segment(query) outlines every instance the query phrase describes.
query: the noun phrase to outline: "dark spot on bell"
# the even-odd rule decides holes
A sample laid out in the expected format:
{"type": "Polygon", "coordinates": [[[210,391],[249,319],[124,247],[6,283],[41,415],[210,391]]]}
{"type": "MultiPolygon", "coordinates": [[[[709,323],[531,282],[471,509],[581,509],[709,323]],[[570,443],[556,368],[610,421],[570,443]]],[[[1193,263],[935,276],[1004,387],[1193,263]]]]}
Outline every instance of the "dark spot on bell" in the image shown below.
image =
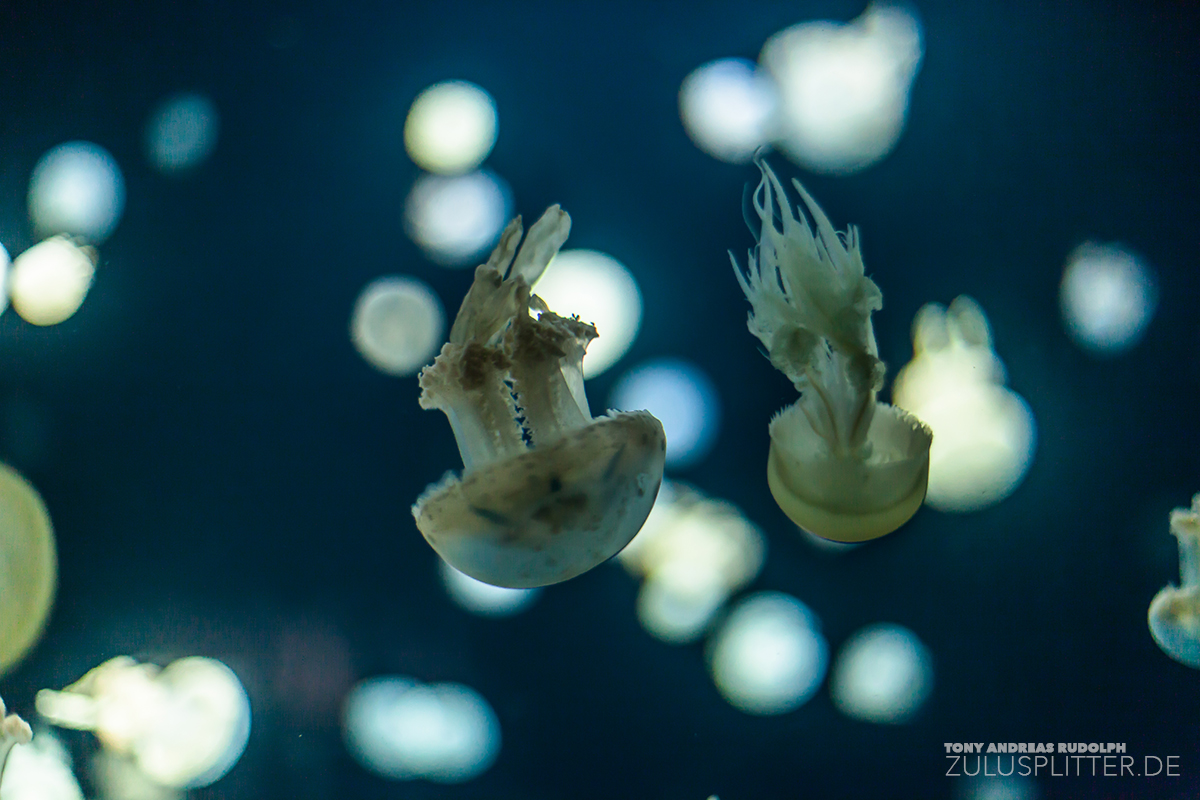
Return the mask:
{"type": "Polygon", "coordinates": [[[553,493],[560,491],[563,487],[561,480],[556,476],[551,476],[549,486],[549,491],[553,493]]]}

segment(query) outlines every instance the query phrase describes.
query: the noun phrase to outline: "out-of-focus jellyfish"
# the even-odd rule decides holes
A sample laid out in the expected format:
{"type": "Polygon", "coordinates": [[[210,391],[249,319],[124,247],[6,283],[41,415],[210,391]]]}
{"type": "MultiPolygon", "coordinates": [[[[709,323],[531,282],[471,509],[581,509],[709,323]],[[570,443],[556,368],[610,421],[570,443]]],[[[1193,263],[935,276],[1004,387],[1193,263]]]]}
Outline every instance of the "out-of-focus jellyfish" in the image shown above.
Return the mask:
{"type": "Polygon", "coordinates": [[[720,405],[715,385],[699,367],[682,359],[662,358],[643,363],[626,372],[617,382],[609,399],[609,406],[620,410],[644,408],[661,420],[667,439],[666,464],[674,469],[684,469],[700,462],[706,457],[714,444],[719,427],[720,405]]]}
{"type": "Polygon", "coordinates": [[[727,616],[710,643],[709,662],[713,680],[724,698],[739,710],[752,714],[769,715],[785,713],[801,706],[817,691],[825,674],[828,658],[827,644],[819,629],[819,621],[805,605],[791,596],[776,592],[763,592],[743,598],[727,616]]]}
{"type": "Polygon", "coordinates": [[[600,335],[589,347],[583,362],[584,378],[592,378],[604,372],[628,352],[639,330],[642,314],[642,300],[636,281],[626,268],[610,256],[592,250],[567,250],[559,253],[553,261],[553,268],[546,271],[533,288],[548,306],[592,324],[600,335]]]}
{"type": "Polygon", "coordinates": [[[73,773],[70,754],[49,730],[40,730],[29,744],[12,749],[6,769],[0,756],[0,772],[3,778],[0,788],[0,800],[84,800],[84,795],[73,773]]]}
{"type": "Polygon", "coordinates": [[[483,697],[466,686],[451,683],[423,684],[404,677],[378,677],[361,682],[350,693],[346,700],[343,720],[346,743],[351,755],[364,767],[383,777],[394,780],[425,779],[440,783],[460,783],[476,777],[486,771],[495,761],[500,749],[500,725],[493,710],[483,697]]]}
{"type": "Polygon", "coordinates": [[[915,316],[912,329],[914,357],[896,376],[892,393],[894,404],[913,413],[931,427],[934,436],[929,455],[929,482],[926,503],[945,512],[967,512],[981,509],[1006,499],[1022,481],[1031,464],[1036,438],[1035,418],[1025,400],[1005,386],[1005,367],[993,350],[989,323],[983,311],[973,299],[960,295],[947,308],[935,303],[927,304],[915,316]]]}
{"type": "Polygon", "coordinates": [[[55,236],[32,247],[20,254],[13,262],[9,277],[9,293],[13,308],[23,319],[34,325],[47,326],[60,323],[71,317],[80,307],[91,286],[98,257],[94,247],[80,245],[65,236],[55,236]]]}
{"type": "Polygon", "coordinates": [[[759,61],[773,77],[780,93],[774,136],[779,147],[800,165],[818,172],[846,174],[858,171],[880,160],[893,149],[903,129],[909,103],[909,94],[923,56],[921,25],[912,13],[896,5],[873,3],[855,20],[845,25],[827,21],[807,22],[786,29],[768,39],[759,61]]]}
{"type": "Polygon", "coordinates": [[[0,314],[8,307],[9,302],[8,289],[7,285],[11,260],[7,249],[0,243],[0,314]]]}
{"type": "Polygon", "coordinates": [[[189,170],[199,165],[209,157],[216,146],[219,122],[216,107],[208,96],[194,92],[181,92],[164,99],[152,113],[146,126],[145,137],[146,151],[151,164],[162,173],[176,173],[189,170]]]}
{"type": "Polygon", "coordinates": [[[715,158],[732,163],[747,163],[758,148],[767,142],[770,123],[777,104],[777,94],[773,81],[750,61],[738,58],[727,58],[710,62],[697,68],[684,79],[679,96],[680,114],[685,130],[699,148],[715,158]]]}
{"type": "Polygon", "coordinates": [[[498,117],[494,101],[488,93],[475,84],[464,81],[446,81],[432,85],[419,94],[410,108],[404,127],[405,146],[410,157],[418,166],[430,172],[449,175],[465,173],[479,166],[493,149],[497,136],[498,117]]]}
{"type": "Polygon", "coordinates": [[[1158,592],[1149,607],[1148,620],[1150,631],[1155,641],[1166,654],[1181,663],[1200,670],[1200,494],[1193,496],[1191,509],[1174,509],[1170,516],[1170,532],[1178,539],[1181,586],[1168,585],[1158,592]]]}
{"type": "Polygon", "coordinates": [[[427,284],[414,278],[398,276],[377,279],[364,288],[357,300],[351,317],[351,337],[355,346],[366,361],[385,374],[402,376],[414,374],[434,356],[444,335],[445,317],[441,302],[427,284]]]}
{"type": "Polygon", "coordinates": [[[730,596],[756,578],[765,560],[765,536],[733,504],[708,497],[692,487],[677,483],[666,483],[642,529],[617,558],[629,572],[644,579],[637,600],[637,614],[643,627],[658,639],[673,644],[683,644],[698,640],[730,596]]]}
{"type": "Polygon", "coordinates": [[[928,481],[931,432],[922,422],[904,410],[876,401],[885,370],[879,359],[870,314],[882,306],[881,292],[865,274],[855,227],[840,235],[798,180],[792,182],[813,221],[812,229],[803,215],[796,217],[782,185],[765,163],[759,163],[764,175],[752,199],[762,224],[757,246],[750,252],[745,275],[731,254],[736,277],[752,307],[748,328],[765,345],[772,364],[790,378],[801,395],[799,400],[771,420],[768,483],[778,506],[800,527],[825,538],[845,542],[864,541],[885,535],[907,522],[922,504],[928,481]]]}
{"type": "Polygon", "coordinates": [[[35,699],[38,713],[59,727],[93,731],[103,746],[115,754],[128,757],[148,778],[165,786],[188,789],[206,786],[223,777],[239,759],[248,741],[251,720],[249,701],[237,676],[221,662],[203,656],[178,659],[162,669],[153,664],[141,664],[123,655],[101,664],[61,691],[41,690],[35,699]]]}
{"type": "Polygon", "coordinates": [[[1096,356],[1117,355],[1131,349],[1140,340],[1156,309],[1158,294],[1154,272],[1138,257],[1120,245],[1088,242],[1076,248],[1068,258],[1060,287],[1060,304],[1067,332],[1080,347],[1096,356]]]}
{"type": "Polygon", "coordinates": [[[184,800],[188,791],[175,787],[165,786],[152,780],[130,759],[101,748],[92,756],[89,766],[89,773],[98,792],[98,800],[184,800]]]}
{"type": "Polygon", "coordinates": [[[555,205],[534,225],[518,251],[523,229],[519,217],[509,224],[487,263],[479,268],[440,354],[420,375],[422,408],[443,410],[451,424],[464,465],[461,478],[449,473],[421,495],[412,509],[418,528],[436,552],[458,570],[486,583],[511,588],[527,588],[564,581],[588,571],[617,553],[633,538],[650,512],[662,478],[665,444],[662,425],[649,412],[615,413],[593,420],[584,389],[581,360],[596,328],[577,319],[557,316],[530,290],[568,236],[571,218],[555,205]]]}
{"type": "Polygon", "coordinates": [[[22,658],[41,636],[53,602],[57,580],[57,562],[55,541],[50,519],[42,499],[32,485],[10,467],[0,463],[0,675],[4,674],[22,658]]]}
{"type": "Polygon", "coordinates": [[[468,266],[495,241],[510,213],[510,194],[508,188],[497,176],[486,170],[458,176],[423,175],[417,179],[407,199],[405,211],[406,227],[410,236],[433,261],[448,267],[468,266]]]}
{"type": "Polygon", "coordinates": [[[28,744],[32,739],[32,729],[21,717],[15,714],[8,714],[2,698],[0,698],[0,784],[2,784],[4,773],[10,752],[17,744],[28,744]]]}
{"type": "Polygon", "coordinates": [[[34,168],[29,184],[28,205],[33,224],[41,236],[64,234],[81,237],[91,244],[100,244],[112,233],[123,211],[125,196],[124,180],[115,160],[104,148],[90,142],[76,141],[56,146],[43,155],[34,168]]]}
{"type": "Polygon", "coordinates": [[[541,589],[515,589],[496,586],[477,580],[459,571],[443,560],[439,559],[439,571],[442,582],[452,600],[463,609],[478,615],[488,617],[505,617],[517,614],[527,609],[536,599],[541,589]]]}
{"type": "Polygon", "coordinates": [[[928,698],[933,686],[932,660],[927,649],[912,631],[895,624],[875,624],[859,630],[844,644],[831,671],[830,694],[835,705],[848,716],[874,723],[906,723],[928,698]]]}

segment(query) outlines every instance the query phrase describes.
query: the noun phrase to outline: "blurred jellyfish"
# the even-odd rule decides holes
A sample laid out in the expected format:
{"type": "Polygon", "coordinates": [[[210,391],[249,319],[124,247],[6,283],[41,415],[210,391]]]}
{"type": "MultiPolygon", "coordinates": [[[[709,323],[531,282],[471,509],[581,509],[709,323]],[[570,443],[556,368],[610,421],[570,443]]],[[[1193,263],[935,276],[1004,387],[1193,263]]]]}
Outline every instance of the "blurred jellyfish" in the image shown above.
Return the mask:
{"type": "Polygon", "coordinates": [[[476,85],[465,81],[446,81],[432,85],[419,94],[410,108],[404,127],[405,146],[410,157],[418,166],[430,172],[448,175],[465,173],[478,167],[493,149],[497,136],[498,117],[494,101],[488,93],[476,85]]]}
{"type": "Polygon", "coordinates": [[[124,207],[125,190],[123,177],[113,157],[104,148],[89,142],[75,141],[59,145],[46,152],[36,164],[30,180],[28,196],[29,211],[35,227],[40,235],[67,234],[81,237],[91,244],[100,244],[110,235],[118,222],[124,207]]]}
{"type": "Polygon", "coordinates": [[[13,262],[8,280],[8,289],[13,309],[27,322],[40,326],[60,324],[78,311],[92,284],[98,256],[94,247],[80,245],[63,236],[55,236],[32,247],[20,254],[13,262]]]}
{"type": "Polygon", "coordinates": [[[913,321],[914,359],[899,371],[893,386],[893,402],[922,419],[935,432],[929,455],[929,482],[926,503],[944,512],[974,512],[1002,501],[1017,488],[1031,465],[1036,437],[1035,424],[1031,409],[1021,397],[1004,386],[1006,376],[1003,364],[992,349],[991,331],[985,313],[973,299],[961,295],[946,308],[933,302],[920,309],[913,321]]]}
{"type": "Polygon", "coordinates": [[[145,143],[148,158],[154,167],[164,173],[182,172],[197,166],[209,157],[216,145],[218,130],[218,113],[211,99],[202,94],[182,91],[163,100],[152,113],[146,126],[145,143]]]}
{"type": "Polygon", "coordinates": [[[552,270],[548,268],[532,289],[550,307],[565,315],[574,315],[594,326],[599,335],[589,346],[583,362],[584,378],[594,377],[604,372],[628,352],[639,330],[642,313],[641,293],[631,273],[619,262],[605,254],[589,250],[563,250],[554,258],[552,270]]]}
{"type": "Polygon", "coordinates": [[[9,254],[2,244],[0,244],[0,314],[7,308],[9,303],[8,284],[9,269],[11,261],[9,254]]]}
{"type": "Polygon", "coordinates": [[[801,706],[818,690],[826,670],[828,655],[826,642],[819,629],[819,621],[805,605],[791,596],[776,592],[761,592],[742,599],[721,624],[710,643],[709,664],[713,679],[722,696],[733,706],[746,713],[768,715],[785,713],[801,706]]]}
{"type": "Polygon", "coordinates": [[[877,624],[860,629],[844,644],[831,671],[830,693],[835,705],[848,716],[874,723],[906,723],[928,698],[933,686],[932,660],[928,651],[913,632],[899,625],[877,624]]]}
{"type": "Polygon", "coordinates": [[[396,780],[425,779],[440,783],[458,783],[470,780],[485,772],[496,759],[500,748],[500,725],[490,705],[478,694],[466,686],[452,683],[422,684],[410,679],[396,676],[371,678],[360,683],[347,696],[343,718],[345,739],[351,755],[365,768],[385,778],[396,780]]]}
{"type": "Polygon", "coordinates": [[[1,782],[10,752],[17,745],[28,744],[32,739],[32,728],[17,714],[8,714],[2,698],[0,698],[0,780],[1,782]]]}
{"type": "Polygon", "coordinates": [[[767,142],[769,124],[777,102],[775,86],[770,78],[745,59],[727,58],[710,62],[697,68],[684,79],[679,96],[680,114],[686,131],[699,148],[715,158],[732,163],[744,163],[750,160],[756,150],[767,142]]]}
{"type": "Polygon", "coordinates": [[[513,589],[495,586],[482,582],[459,571],[443,560],[439,559],[439,571],[442,582],[452,600],[463,609],[480,616],[491,617],[505,617],[515,615],[529,608],[536,599],[540,591],[536,588],[526,589],[513,589]]]}
{"type": "Polygon", "coordinates": [[[1060,305],[1068,333],[1081,348],[1095,355],[1116,355],[1131,349],[1140,340],[1154,313],[1158,298],[1157,284],[1153,272],[1141,259],[1119,245],[1087,242],[1077,247],[1069,256],[1060,287],[1060,305]]]}
{"type": "MultiPolygon", "coordinates": [[[[84,795],[73,773],[70,755],[64,747],[50,731],[40,730],[30,743],[13,749],[8,760],[7,767],[2,768],[3,779],[0,788],[0,800],[84,800],[84,795]]],[[[4,762],[0,756],[0,766],[4,762]]]]}
{"type": "Polygon", "coordinates": [[[818,172],[847,174],[860,170],[885,157],[895,145],[903,129],[909,102],[909,93],[923,56],[921,25],[910,12],[898,6],[873,3],[855,20],[845,25],[826,21],[801,23],[776,34],[766,42],[759,61],[773,77],[779,90],[779,105],[774,136],[780,148],[800,165],[818,172]]]}
{"type": "Polygon", "coordinates": [[[1170,516],[1170,532],[1178,539],[1181,586],[1168,585],[1158,592],[1149,607],[1148,620],[1150,631],[1155,641],[1166,654],[1177,661],[1200,670],[1200,494],[1193,496],[1191,509],[1174,509],[1170,516]]]}
{"type": "Polygon", "coordinates": [[[692,487],[678,483],[664,484],[648,519],[638,534],[617,558],[629,572],[643,579],[637,602],[638,618],[644,628],[658,639],[673,644],[686,644],[699,638],[731,595],[755,579],[765,560],[765,536],[732,504],[707,497],[692,487]]]}
{"type": "Polygon", "coordinates": [[[101,749],[93,755],[90,765],[90,774],[99,792],[99,800],[183,800],[188,795],[185,790],[160,784],[152,780],[130,759],[107,750],[101,749]]]}
{"type": "Polygon", "coordinates": [[[666,464],[674,469],[685,469],[698,463],[706,457],[714,444],[719,427],[721,409],[716,387],[706,373],[692,363],[677,358],[662,358],[645,362],[629,370],[616,382],[609,399],[610,407],[622,410],[645,409],[661,420],[667,437],[666,464]]]}
{"type": "Polygon", "coordinates": [[[405,213],[407,232],[433,261],[449,267],[475,266],[477,257],[494,244],[510,214],[511,201],[508,187],[495,175],[486,170],[458,176],[423,175],[417,179],[407,199],[405,213]]]}
{"type": "Polygon", "coordinates": [[[0,462],[0,677],[21,660],[41,636],[53,602],[57,581],[57,562],[55,541],[50,519],[42,499],[32,485],[10,467],[0,462]]]}
{"type": "Polygon", "coordinates": [[[37,711],[51,723],[61,727],[93,731],[105,749],[129,758],[150,779],[167,787],[196,788],[209,785],[224,776],[240,758],[250,734],[250,704],[238,677],[222,663],[211,658],[191,657],[176,660],[163,669],[122,656],[108,660],[62,691],[42,690],[36,696],[37,711]]]}
{"type": "Polygon", "coordinates": [[[375,368],[388,375],[403,376],[415,374],[434,357],[443,339],[445,328],[445,317],[441,302],[430,287],[418,279],[400,276],[379,278],[364,288],[357,300],[351,317],[351,338],[362,357],[375,368]]]}

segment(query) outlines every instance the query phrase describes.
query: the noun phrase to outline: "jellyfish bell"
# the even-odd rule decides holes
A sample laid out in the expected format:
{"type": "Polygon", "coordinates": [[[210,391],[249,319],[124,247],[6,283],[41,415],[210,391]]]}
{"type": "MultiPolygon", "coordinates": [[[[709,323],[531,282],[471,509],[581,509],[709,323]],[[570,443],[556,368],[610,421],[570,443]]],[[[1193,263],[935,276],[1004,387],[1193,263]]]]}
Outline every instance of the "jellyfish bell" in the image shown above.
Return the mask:
{"type": "Polygon", "coordinates": [[[593,326],[554,314],[530,290],[568,236],[571,219],[555,205],[534,225],[518,251],[522,230],[519,217],[508,226],[487,264],[479,267],[441,353],[420,375],[421,407],[441,409],[449,419],[465,466],[461,477],[450,474],[424,492],[412,508],[418,528],[436,552],[458,570],[486,583],[511,588],[528,588],[565,581],[591,569],[617,553],[635,536],[652,508],[664,468],[665,440],[661,424],[647,412],[616,413],[592,419],[584,391],[582,361],[588,342],[597,335],[593,326]]]}
{"type": "Polygon", "coordinates": [[[1181,586],[1168,585],[1158,592],[1151,603],[1148,613],[1149,629],[1156,643],[1170,657],[1189,667],[1200,669],[1200,493],[1193,497],[1191,509],[1173,509],[1170,518],[1170,531],[1178,539],[1181,580],[1181,586]]]}
{"type": "Polygon", "coordinates": [[[41,636],[53,602],[57,580],[57,562],[55,542],[50,519],[44,504],[34,487],[12,468],[0,463],[0,676],[20,661],[41,636]]]}
{"type": "Polygon", "coordinates": [[[842,542],[867,541],[890,533],[910,519],[923,502],[928,485],[931,432],[927,426],[907,411],[875,400],[883,382],[884,364],[879,360],[870,315],[882,306],[881,292],[865,273],[855,228],[839,234],[799,181],[792,181],[814,225],[794,213],[782,185],[766,163],[759,163],[763,176],[752,200],[762,225],[745,274],[731,255],[735,274],[752,307],[748,328],[765,346],[772,364],[790,378],[802,396],[773,419],[769,428],[768,485],[778,505],[799,527],[824,538],[842,542]]]}

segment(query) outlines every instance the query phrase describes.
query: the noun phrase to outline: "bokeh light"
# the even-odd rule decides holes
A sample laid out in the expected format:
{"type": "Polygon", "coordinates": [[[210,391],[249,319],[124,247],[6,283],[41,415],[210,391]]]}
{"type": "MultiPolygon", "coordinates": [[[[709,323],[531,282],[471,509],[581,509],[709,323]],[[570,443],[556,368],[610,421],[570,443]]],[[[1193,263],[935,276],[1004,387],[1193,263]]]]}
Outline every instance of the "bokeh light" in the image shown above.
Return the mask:
{"type": "Polygon", "coordinates": [[[3,783],[0,787],[0,800],[84,800],[84,794],[72,771],[72,761],[68,752],[54,734],[47,730],[38,730],[30,743],[18,746],[11,751],[3,773],[3,783]]]}
{"type": "Polygon", "coordinates": [[[116,161],[107,150],[91,142],[74,141],[59,145],[46,152],[36,164],[30,179],[28,194],[29,213],[36,229],[42,237],[62,233],[81,237],[93,244],[99,244],[109,237],[121,217],[125,200],[124,180],[116,161]]]}
{"type": "Polygon", "coordinates": [[[603,373],[627,353],[637,335],[641,323],[642,311],[641,295],[634,277],[620,262],[602,253],[589,250],[566,250],[559,253],[534,286],[534,292],[545,300],[550,309],[562,316],[576,315],[595,326],[599,335],[589,344],[583,363],[584,377],[591,378],[603,373]]]}
{"type": "Polygon", "coordinates": [[[425,252],[430,259],[444,266],[453,267],[475,266],[478,258],[493,245],[511,215],[511,202],[508,187],[495,175],[486,170],[459,176],[422,175],[416,181],[408,197],[405,210],[406,228],[410,236],[425,252]]]}
{"type": "Polygon", "coordinates": [[[926,503],[945,512],[971,512],[990,506],[1009,496],[1022,481],[1032,462],[1036,438],[1035,420],[1029,406],[1019,395],[1004,386],[1006,377],[1003,364],[992,348],[990,327],[982,309],[967,296],[959,296],[946,308],[935,303],[925,305],[913,320],[914,359],[899,371],[893,387],[893,403],[915,414],[933,430],[926,503]]]}
{"type": "Polygon", "coordinates": [[[642,363],[626,372],[613,388],[608,407],[623,411],[648,410],[661,421],[667,438],[666,465],[671,468],[682,469],[698,464],[709,453],[718,433],[721,408],[715,385],[701,369],[690,362],[674,358],[663,358],[642,363]]]}
{"type": "Polygon", "coordinates": [[[465,81],[446,81],[429,86],[413,101],[404,126],[405,145],[410,158],[420,167],[430,172],[449,175],[460,174],[475,169],[486,159],[496,141],[498,120],[495,103],[488,93],[476,85],[465,81]]]}
{"type": "Polygon", "coordinates": [[[722,696],[733,706],[746,713],[768,715],[785,713],[801,706],[817,691],[825,674],[828,658],[828,649],[815,615],[797,599],[779,592],[761,592],[744,598],[733,608],[714,635],[710,645],[709,660],[712,677],[722,696]]]}
{"type": "Polygon", "coordinates": [[[461,572],[438,558],[439,575],[448,594],[457,605],[471,613],[486,617],[505,617],[517,614],[529,608],[540,593],[540,589],[516,589],[494,586],[475,579],[461,572]]]}
{"type": "Polygon", "coordinates": [[[445,314],[440,300],[429,286],[418,279],[402,276],[391,276],[375,280],[362,290],[354,306],[351,321],[351,338],[360,355],[370,364],[385,374],[403,376],[414,374],[433,359],[441,345],[445,331],[445,314]]]}
{"type": "Polygon", "coordinates": [[[423,685],[408,678],[394,676],[368,679],[358,684],[347,697],[344,714],[344,732],[349,751],[362,766],[383,777],[394,780],[423,778],[440,783],[456,783],[469,780],[485,772],[496,759],[500,748],[500,727],[494,712],[484,699],[468,687],[451,683],[423,685]]]}
{"type": "Polygon", "coordinates": [[[826,21],[806,22],[777,33],[765,43],[759,61],[774,79],[779,91],[779,107],[773,135],[779,148],[799,165],[815,171],[842,174],[855,172],[875,163],[890,152],[900,137],[906,118],[911,86],[923,57],[921,24],[911,13],[897,6],[872,3],[859,18],[845,25],[826,21]]]}
{"type": "Polygon", "coordinates": [[[98,254],[93,248],[79,245],[64,236],[54,236],[22,252],[13,262],[8,279],[8,290],[13,309],[27,322],[40,326],[55,325],[68,319],[80,308],[91,286],[98,254]]]}
{"type": "Polygon", "coordinates": [[[1157,282],[1151,269],[1138,257],[1120,245],[1088,242],[1079,246],[1069,255],[1060,287],[1060,305],[1068,334],[1083,349],[1095,355],[1117,355],[1131,349],[1141,339],[1156,309],[1158,298],[1157,282]]]}
{"type": "Polygon", "coordinates": [[[874,723],[906,723],[930,696],[933,686],[932,659],[927,649],[912,631],[895,624],[875,624],[857,631],[842,647],[831,671],[830,694],[835,705],[848,716],[874,723]]]}
{"type": "Polygon", "coordinates": [[[732,163],[746,163],[753,155],[755,150],[767,142],[771,120],[777,104],[776,91],[771,78],[746,59],[728,58],[710,62],[699,67],[684,79],[679,95],[680,115],[686,131],[699,148],[715,158],[732,163]]]}
{"type": "Polygon", "coordinates": [[[677,482],[664,482],[650,515],[636,537],[618,554],[618,560],[630,573],[643,579],[637,602],[638,619],[646,630],[660,640],[674,644],[686,644],[701,637],[714,617],[732,594],[751,582],[759,573],[765,560],[766,542],[762,532],[733,504],[708,497],[692,487],[677,482]]]}
{"type": "Polygon", "coordinates": [[[215,105],[206,95],[194,92],[181,92],[168,97],[155,108],[148,121],[145,133],[145,146],[150,163],[161,172],[170,173],[185,171],[196,167],[208,158],[216,146],[220,119],[215,105]]]}
{"type": "Polygon", "coordinates": [[[23,657],[41,636],[54,599],[57,582],[57,556],[54,534],[45,504],[35,488],[15,470],[0,462],[0,677],[23,657]]]}
{"type": "Polygon", "coordinates": [[[59,727],[94,731],[101,744],[113,753],[126,756],[152,781],[167,786],[187,789],[207,786],[224,776],[240,758],[250,735],[251,715],[248,697],[237,676],[223,663],[207,657],[187,657],[173,662],[163,669],[123,656],[108,660],[62,691],[42,690],[35,697],[38,713],[59,727]]]}

